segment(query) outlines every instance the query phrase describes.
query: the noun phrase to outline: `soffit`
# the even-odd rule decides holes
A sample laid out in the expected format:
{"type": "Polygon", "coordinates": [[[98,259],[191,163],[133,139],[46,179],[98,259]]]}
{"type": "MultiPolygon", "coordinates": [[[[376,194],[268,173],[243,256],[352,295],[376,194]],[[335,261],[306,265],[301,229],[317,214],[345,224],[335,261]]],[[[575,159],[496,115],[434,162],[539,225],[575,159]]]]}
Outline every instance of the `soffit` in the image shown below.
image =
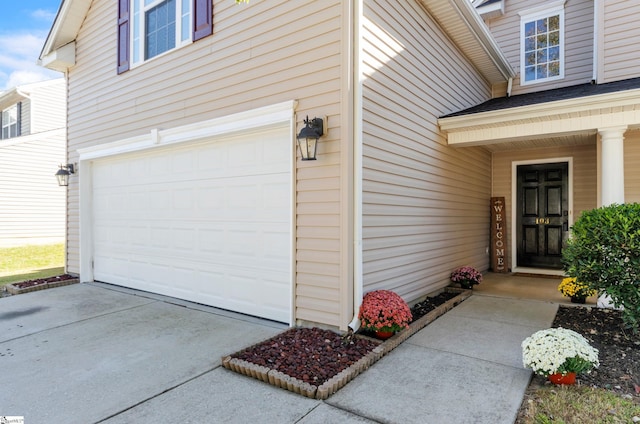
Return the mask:
{"type": "Polygon", "coordinates": [[[484,23],[468,0],[421,0],[422,4],[430,14],[489,83],[494,84],[506,81],[516,75],[484,23]]]}
{"type": "Polygon", "coordinates": [[[41,59],[55,51],[57,49],[75,40],[93,0],[62,0],[60,7],[51,29],[43,47],[40,57],[41,59]]]}
{"type": "Polygon", "coordinates": [[[19,94],[15,88],[8,91],[3,92],[0,96],[0,110],[5,109],[25,99],[25,97],[19,94]]]}

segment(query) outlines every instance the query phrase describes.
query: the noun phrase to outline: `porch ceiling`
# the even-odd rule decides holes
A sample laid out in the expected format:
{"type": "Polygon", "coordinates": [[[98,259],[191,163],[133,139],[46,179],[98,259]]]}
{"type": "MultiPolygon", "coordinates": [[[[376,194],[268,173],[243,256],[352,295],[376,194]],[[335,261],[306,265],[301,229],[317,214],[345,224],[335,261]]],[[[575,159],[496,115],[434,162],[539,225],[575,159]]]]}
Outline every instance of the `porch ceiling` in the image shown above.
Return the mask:
{"type": "Polygon", "coordinates": [[[626,126],[631,130],[640,128],[640,89],[624,91],[548,102],[504,109],[444,117],[438,120],[441,130],[446,133],[448,144],[455,147],[484,146],[491,150],[497,150],[545,147],[551,145],[569,145],[593,142],[598,129],[617,126],[626,126]]]}

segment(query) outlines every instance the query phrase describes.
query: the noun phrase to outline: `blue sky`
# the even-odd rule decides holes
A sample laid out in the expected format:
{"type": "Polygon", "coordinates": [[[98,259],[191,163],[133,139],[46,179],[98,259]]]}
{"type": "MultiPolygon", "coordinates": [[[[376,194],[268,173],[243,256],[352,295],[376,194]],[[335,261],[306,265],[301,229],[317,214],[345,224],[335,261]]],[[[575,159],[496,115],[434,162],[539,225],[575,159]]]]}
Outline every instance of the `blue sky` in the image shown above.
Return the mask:
{"type": "Polygon", "coordinates": [[[62,74],[37,66],[36,62],[62,0],[0,0],[2,4],[2,11],[0,15],[0,91],[23,84],[61,77],[62,74]]]}

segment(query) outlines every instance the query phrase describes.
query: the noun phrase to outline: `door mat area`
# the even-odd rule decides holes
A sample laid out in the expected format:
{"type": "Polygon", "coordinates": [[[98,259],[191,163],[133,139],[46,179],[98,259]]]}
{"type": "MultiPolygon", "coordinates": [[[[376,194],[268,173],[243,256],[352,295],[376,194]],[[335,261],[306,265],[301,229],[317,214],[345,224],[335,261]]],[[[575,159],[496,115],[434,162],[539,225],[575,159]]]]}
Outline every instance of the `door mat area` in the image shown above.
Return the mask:
{"type": "Polygon", "coordinates": [[[560,280],[565,277],[561,275],[538,274],[534,273],[529,273],[517,272],[512,274],[514,276],[521,277],[540,278],[553,279],[560,280]]]}
{"type": "MultiPolygon", "coordinates": [[[[377,344],[367,353],[354,363],[327,379],[322,384],[316,385],[286,374],[267,365],[260,365],[240,358],[242,352],[249,350],[259,352],[264,348],[272,347],[279,335],[222,358],[222,365],[229,370],[254,378],[283,389],[288,390],[309,398],[324,400],[336,392],[354,378],[424,327],[472,295],[472,291],[446,287],[446,291],[459,294],[410,324],[409,328],[397,333],[385,341],[375,339],[359,334],[352,335],[353,338],[365,339],[377,344]]],[[[268,364],[267,360],[260,363],[268,364]]],[[[295,331],[294,328],[286,331],[295,331]]]]}

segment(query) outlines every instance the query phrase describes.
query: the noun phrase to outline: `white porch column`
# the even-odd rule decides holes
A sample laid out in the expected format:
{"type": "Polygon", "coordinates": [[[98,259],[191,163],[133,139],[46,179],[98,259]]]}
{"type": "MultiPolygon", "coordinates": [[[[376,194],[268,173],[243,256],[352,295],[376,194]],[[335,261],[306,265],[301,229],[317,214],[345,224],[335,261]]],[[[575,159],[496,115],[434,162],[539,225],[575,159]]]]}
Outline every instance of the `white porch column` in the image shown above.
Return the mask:
{"type": "Polygon", "coordinates": [[[598,129],[601,139],[601,201],[603,207],[614,203],[621,204],[625,202],[624,185],[624,133],[628,127],[625,126],[615,126],[617,127],[603,128],[598,129]]]}

